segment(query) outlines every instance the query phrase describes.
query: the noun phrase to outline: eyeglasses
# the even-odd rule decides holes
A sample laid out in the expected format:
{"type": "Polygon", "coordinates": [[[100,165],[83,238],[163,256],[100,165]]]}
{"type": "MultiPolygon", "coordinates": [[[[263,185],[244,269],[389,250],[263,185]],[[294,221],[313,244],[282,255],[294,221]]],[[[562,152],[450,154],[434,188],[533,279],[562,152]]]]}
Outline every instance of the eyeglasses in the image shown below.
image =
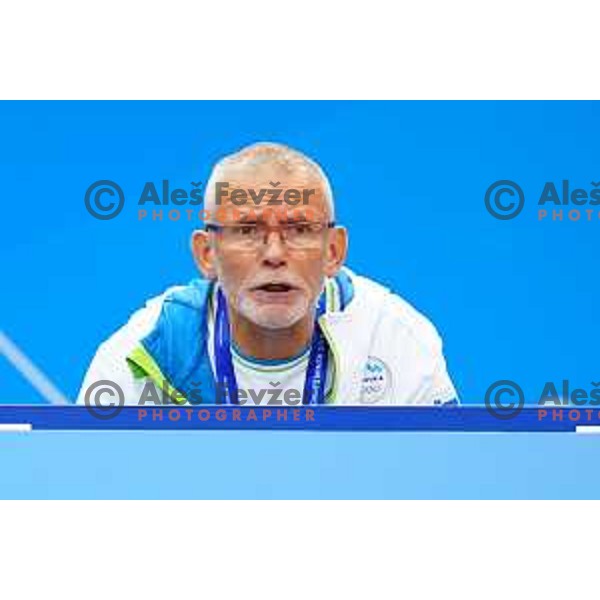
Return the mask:
{"type": "Polygon", "coordinates": [[[261,246],[266,243],[268,235],[272,230],[278,232],[285,243],[290,249],[305,250],[316,249],[320,248],[323,242],[323,232],[336,226],[334,222],[314,222],[304,221],[281,223],[277,226],[273,226],[261,221],[259,222],[244,222],[233,224],[220,225],[214,224],[206,224],[206,229],[218,233],[223,244],[229,248],[240,250],[256,250],[261,246]]]}

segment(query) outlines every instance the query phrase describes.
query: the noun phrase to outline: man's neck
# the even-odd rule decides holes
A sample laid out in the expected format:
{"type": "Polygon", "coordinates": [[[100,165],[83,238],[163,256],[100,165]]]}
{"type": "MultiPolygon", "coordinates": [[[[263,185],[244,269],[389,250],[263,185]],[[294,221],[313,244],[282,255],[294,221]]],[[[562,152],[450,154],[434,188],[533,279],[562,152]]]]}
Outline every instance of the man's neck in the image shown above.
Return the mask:
{"type": "Polygon", "coordinates": [[[314,315],[312,311],[291,327],[282,329],[269,329],[261,327],[230,310],[230,320],[233,340],[243,354],[262,360],[279,360],[292,357],[300,353],[309,344],[312,337],[314,326],[314,315]]]}

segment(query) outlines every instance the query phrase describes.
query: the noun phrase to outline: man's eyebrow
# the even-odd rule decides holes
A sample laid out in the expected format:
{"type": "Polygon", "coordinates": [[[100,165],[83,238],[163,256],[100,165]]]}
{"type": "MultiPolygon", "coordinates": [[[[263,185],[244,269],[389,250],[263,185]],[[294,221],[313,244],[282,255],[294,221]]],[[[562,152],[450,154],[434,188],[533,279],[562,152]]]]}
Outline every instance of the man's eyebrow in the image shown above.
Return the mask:
{"type": "Polygon", "coordinates": [[[304,217],[299,217],[295,218],[293,217],[281,223],[288,224],[299,224],[310,223],[310,221],[304,217]]]}
{"type": "MultiPolygon", "coordinates": [[[[253,213],[244,214],[240,215],[238,223],[250,224],[265,223],[268,222],[263,218],[261,214],[253,213]]],[[[289,224],[308,223],[312,222],[304,215],[291,215],[284,220],[278,222],[281,224],[289,224]]]]}

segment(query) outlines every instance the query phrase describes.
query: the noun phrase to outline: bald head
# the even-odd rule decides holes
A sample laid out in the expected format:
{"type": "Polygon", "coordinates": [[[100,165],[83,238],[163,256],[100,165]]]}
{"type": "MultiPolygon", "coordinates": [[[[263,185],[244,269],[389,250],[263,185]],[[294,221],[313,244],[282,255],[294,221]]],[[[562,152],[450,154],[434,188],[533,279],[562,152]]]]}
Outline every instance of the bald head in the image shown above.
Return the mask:
{"type": "Polygon", "coordinates": [[[216,183],[221,182],[228,182],[232,187],[241,186],[253,181],[256,186],[274,181],[282,183],[282,187],[300,190],[317,189],[324,202],[330,220],[335,220],[334,204],[330,185],[326,175],[317,163],[302,153],[282,144],[263,142],[259,142],[246,147],[235,153],[222,158],[214,167],[207,184],[205,195],[205,209],[212,212],[216,206],[216,183]]]}

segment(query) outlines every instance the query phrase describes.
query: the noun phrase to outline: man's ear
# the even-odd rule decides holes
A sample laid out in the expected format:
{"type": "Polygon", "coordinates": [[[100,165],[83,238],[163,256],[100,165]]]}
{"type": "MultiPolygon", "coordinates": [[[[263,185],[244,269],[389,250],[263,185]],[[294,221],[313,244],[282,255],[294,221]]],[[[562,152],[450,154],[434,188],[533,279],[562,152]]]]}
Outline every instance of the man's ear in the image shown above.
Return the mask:
{"type": "Polygon", "coordinates": [[[325,276],[330,277],[335,276],[344,263],[346,258],[348,247],[348,233],[345,227],[337,226],[329,231],[328,235],[325,262],[325,276]]]}
{"type": "Polygon", "coordinates": [[[197,266],[206,279],[216,279],[216,271],[214,263],[214,250],[209,238],[209,232],[202,230],[195,230],[192,235],[191,244],[192,253],[197,266]]]}

